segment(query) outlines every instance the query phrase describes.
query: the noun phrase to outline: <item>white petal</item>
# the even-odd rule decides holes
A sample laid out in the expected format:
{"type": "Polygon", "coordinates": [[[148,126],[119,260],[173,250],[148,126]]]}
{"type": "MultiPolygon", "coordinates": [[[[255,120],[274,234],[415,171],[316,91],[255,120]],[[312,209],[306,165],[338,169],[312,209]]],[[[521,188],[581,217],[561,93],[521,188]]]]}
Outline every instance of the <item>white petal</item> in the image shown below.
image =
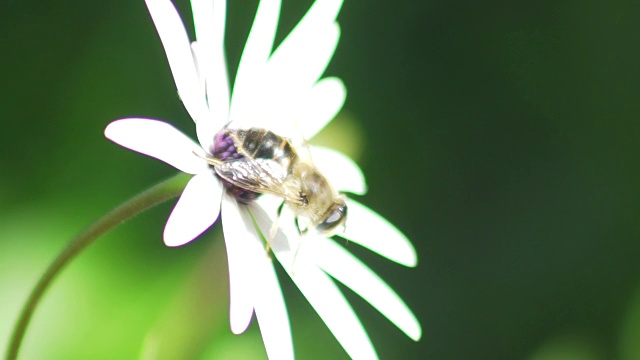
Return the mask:
{"type": "Polygon", "coordinates": [[[346,96],[346,88],[339,78],[329,77],[322,80],[306,91],[277,100],[268,96],[258,97],[248,112],[251,116],[235,119],[232,125],[236,128],[243,128],[258,127],[267,128],[280,135],[296,140],[302,136],[308,140],[320,131],[333,119],[343,106],[346,96]]]}
{"type": "MultiPolygon", "coordinates": [[[[280,57],[271,59],[266,70],[271,91],[265,95],[267,105],[275,101],[279,106],[283,105],[283,99],[290,99],[294,102],[300,100],[298,96],[309,91],[318,80],[325,69],[335,49],[339,35],[339,27],[334,23],[324,28],[320,29],[301,44],[307,45],[295,50],[297,54],[290,52],[280,53],[283,59],[279,61],[280,57]]],[[[274,57],[279,54],[275,52],[274,57]]]]}
{"type": "Polygon", "coordinates": [[[354,359],[376,359],[377,355],[366,332],[356,314],[335,284],[328,276],[307,259],[301,249],[294,263],[294,258],[292,254],[276,254],[279,260],[297,286],[350,357],[354,359]]]}
{"type": "Polygon", "coordinates": [[[391,260],[403,265],[413,267],[417,265],[417,255],[415,249],[407,237],[394,226],[381,216],[363,205],[352,199],[347,199],[348,215],[345,234],[337,234],[363,246],[391,260]]]}
{"type": "Polygon", "coordinates": [[[311,147],[312,159],[317,168],[325,175],[335,189],[342,192],[350,192],[358,195],[362,195],[366,193],[367,189],[365,178],[362,172],[355,162],[345,155],[332,149],[316,146],[311,147]]]}
{"type": "Polygon", "coordinates": [[[208,105],[215,123],[222,125],[226,124],[228,118],[230,95],[227,67],[224,50],[224,40],[226,13],[226,0],[191,0],[197,39],[201,49],[199,53],[201,58],[200,68],[205,80],[208,105]]]}
{"type": "MultiPolygon", "coordinates": [[[[216,135],[225,124],[226,118],[225,120],[215,121],[200,121],[196,123],[196,128],[198,139],[203,149],[211,155],[214,144],[215,133],[216,135]]],[[[208,67],[203,55],[203,46],[199,43],[194,41],[191,45],[194,59],[198,68],[201,84],[202,93],[205,93],[206,83],[205,76],[200,72],[204,72],[208,67]],[[199,64],[204,64],[201,68],[199,64]]],[[[211,112],[211,113],[213,117],[213,112],[211,112]]]]}
{"type": "Polygon", "coordinates": [[[271,109],[265,109],[262,114],[274,114],[274,116],[264,116],[259,118],[263,122],[260,125],[284,136],[295,139],[302,134],[307,141],[323,129],[337,114],[341,110],[346,98],[346,88],[340,79],[333,77],[329,77],[321,80],[305,92],[300,91],[297,97],[291,96],[286,98],[288,103],[276,110],[275,106],[284,102],[275,100],[270,103],[271,109]]]}
{"type": "MultiPolygon", "coordinates": [[[[285,230],[291,227],[282,227],[290,240],[291,246],[285,245],[287,241],[282,232],[278,232],[273,242],[273,250],[278,260],[336,338],[352,359],[376,359],[377,355],[364,328],[348,302],[332,280],[313,263],[313,257],[308,253],[309,249],[306,245],[306,240],[314,240],[311,238],[302,240],[302,244],[296,256],[298,240],[291,240],[298,237],[285,230]]],[[[259,211],[254,211],[255,220],[262,229],[271,227],[272,220],[266,213],[259,211]]]]}
{"type": "Polygon", "coordinates": [[[204,51],[200,46],[196,40],[190,43],[194,64],[198,78],[199,82],[200,92],[204,94],[206,91],[205,80],[200,67],[200,62],[202,62],[203,57],[200,53],[204,51]]]}
{"type": "Polygon", "coordinates": [[[281,0],[261,0],[257,11],[256,16],[240,60],[233,90],[230,113],[230,120],[246,119],[261,115],[257,110],[263,107],[257,104],[268,94],[269,89],[264,77],[266,75],[265,68],[272,49],[279,17],[281,0]]]}
{"type": "Polygon", "coordinates": [[[178,13],[171,1],[167,0],[146,0],[147,6],[164,47],[179,95],[191,117],[197,122],[202,121],[211,121],[206,104],[204,94],[200,89],[200,84],[189,41],[186,31],[178,13]]]}
{"type": "MultiPolygon", "coordinates": [[[[255,310],[269,359],[294,359],[293,345],[289,321],[284,300],[278,280],[271,260],[265,251],[265,248],[262,242],[254,242],[252,250],[256,251],[255,257],[256,261],[254,265],[256,270],[254,288],[254,296],[255,310]]],[[[268,233],[269,229],[264,229],[262,231],[268,233]]],[[[258,205],[252,205],[253,210],[258,205]]]]}
{"type": "Polygon", "coordinates": [[[229,271],[230,297],[230,326],[233,333],[239,334],[245,331],[249,325],[253,312],[254,305],[253,301],[252,286],[254,282],[252,278],[259,269],[255,266],[254,251],[247,251],[255,242],[255,231],[252,231],[252,222],[246,211],[241,211],[240,206],[232,196],[224,192],[222,199],[222,217],[223,229],[227,252],[229,271]]]}
{"type": "Polygon", "coordinates": [[[190,180],[170,215],[164,230],[164,241],[166,245],[172,247],[184,245],[197,237],[213,224],[217,220],[220,210],[220,204],[222,192],[222,184],[210,173],[203,173],[195,176],[190,180]]]}
{"type": "Polygon", "coordinates": [[[274,52],[268,63],[268,70],[270,78],[274,86],[282,86],[283,95],[290,92],[297,93],[309,89],[320,77],[325,70],[335,51],[340,33],[339,28],[335,22],[336,17],[342,5],[342,0],[327,0],[315,2],[303,18],[274,52]]]}
{"type": "Polygon", "coordinates": [[[276,214],[278,208],[282,203],[284,201],[283,198],[275,195],[268,194],[264,194],[254,201],[254,203],[258,204],[263,211],[269,214],[276,214]]]}
{"type": "MultiPolygon", "coordinates": [[[[334,22],[343,0],[315,1],[304,17],[268,60],[267,67],[252,75],[250,89],[253,93],[250,105],[240,104],[240,98],[234,92],[232,114],[232,120],[237,123],[233,126],[242,128],[257,126],[273,129],[278,128],[277,133],[286,136],[293,135],[285,132],[287,128],[294,127],[294,122],[298,122],[305,137],[310,138],[330,120],[341,107],[344,100],[344,95],[336,109],[329,105],[331,114],[327,117],[326,104],[324,100],[318,107],[317,92],[314,87],[333,55],[339,38],[339,26],[334,22]],[[313,122],[312,131],[308,131],[309,122],[313,122]],[[321,124],[315,125],[317,118],[322,119],[321,124]],[[321,114],[316,114],[319,108],[321,114]],[[307,109],[310,105],[314,109],[307,109]],[[279,126],[285,129],[280,131],[279,126]]],[[[294,136],[301,132],[296,128],[294,136]]]]}
{"type": "Polygon", "coordinates": [[[234,333],[238,334],[246,330],[250,322],[254,307],[269,358],[276,359],[293,359],[293,346],[289,322],[285,304],[278,280],[271,261],[265,251],[265,247],[254,226],[250,215],[245,205],[241,205],[231,196],[225,193],[223,197],[222,210],[223,227],[228,256],[230,281],[230,318],[231,328],[234,333]]]}
{"type": "Polygon", "coordinates": [[[411,338],[416,341],[420,339],[422,331],[419,323],[415,316],[408,307],[396,293],[379,277],[369,268],[354,256],[332,240],[317,236],[317,241],[309,242],[308,246],[312,248],[309,252],[315,260],[316,264],[333,277],[351,289],[368,302],[411,338]]]}
{"type": "Polygon", "coordinates": [[[301,130],[306,139],[310,139],[323,129],[338,113],[342,109],[346,96],[346,89],[343,83],[340,79],[333,77],[329,77],[321,80],[313,87],[309,95],[300,102],[300,108],[299,117],[301,130]]]}
{"type": "Polygon", "coordinates": [[[267,353],[269,359],[294,359],[293,345],[290,326],[283,297],[273,265],[269,259],[265,258],[260,263],[263,267],[258,274],[255,304],[256,316],[258,320],[263,340],[267,353]]]}
{"type": "Polygon", "coordinates": [[[170,124],[158,120],[134,118],[114,120],[106,127],[104,132],[106,137],[119,145],[165,162],[184,172],[191,174],[196,174],[207,170],[207,163],[193,153],[203,154],[202,149],[193,141],[170,124]]]}

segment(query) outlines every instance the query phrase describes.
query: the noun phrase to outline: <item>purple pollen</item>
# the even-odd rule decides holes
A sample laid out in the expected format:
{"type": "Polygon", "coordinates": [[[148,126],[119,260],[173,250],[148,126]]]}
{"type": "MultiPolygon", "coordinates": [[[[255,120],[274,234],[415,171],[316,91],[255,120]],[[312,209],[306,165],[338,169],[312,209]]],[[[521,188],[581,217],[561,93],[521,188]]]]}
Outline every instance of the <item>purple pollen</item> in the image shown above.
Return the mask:
{"type": "MultiPolygon", "coordinates": [[[[238,153],[231,134],[234,130],[222,129],[214,138],[214,145],[212,153],[214,157],[223,161],[232,161],[244,158],[244,156],[238,153]]],[[[237,186],[229,182],[224,179],[220,178],[228,192],[232,195],[239,201],[244,203],[248,203],[258,198],[261,194],[237,186]]]]}

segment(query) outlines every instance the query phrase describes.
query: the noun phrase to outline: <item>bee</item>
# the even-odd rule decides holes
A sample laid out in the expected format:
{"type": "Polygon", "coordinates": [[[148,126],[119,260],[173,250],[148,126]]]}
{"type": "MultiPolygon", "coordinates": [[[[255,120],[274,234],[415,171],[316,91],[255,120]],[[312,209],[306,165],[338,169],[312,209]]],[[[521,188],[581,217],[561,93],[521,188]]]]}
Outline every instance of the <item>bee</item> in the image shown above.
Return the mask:
{"type": "Polygon", "coordinates": [[[336,192],[327,179],[312,162],[311,158],[303,159],[289,139],[262,128],[251,128],[247,130],[241,129],[225,129],[216,136],[215,147],[212,152],[214,156],[203,158],[209,163],[231,192],[242,202],[249,202],[261,194],[271,194],[282,198],[283,202],[278,209],[278,214],[270,235],[270,240],[274,236],[282,208],[286,204],[295,215],[295,224],[299,234],[301,235],[312,229],[325,236],[333,236],[346,227],[347,209],[345,196],[336,192]],[[300,218],[307,225],[303,228],[300,227],[300,218]]]}

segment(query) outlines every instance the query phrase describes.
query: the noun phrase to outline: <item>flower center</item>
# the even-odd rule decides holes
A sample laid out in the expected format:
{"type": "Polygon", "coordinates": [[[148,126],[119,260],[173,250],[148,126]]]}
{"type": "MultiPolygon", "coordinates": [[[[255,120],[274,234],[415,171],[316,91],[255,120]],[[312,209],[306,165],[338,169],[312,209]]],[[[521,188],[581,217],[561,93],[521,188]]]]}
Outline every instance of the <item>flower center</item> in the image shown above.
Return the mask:
{"type": "MultiPolygon", "coordinates": [[[[223,161],[232,161],[241,159],[246,157],[238,153],[238,151],[231,135],[235,130],[223,129],[214,137],[214,147],[212,152],[211,152],[214,157],[223,161]]],[[[222,180],[223,184],[229,193],[234,196],[237,200],[244,203],[248,203],[258,198],[261,194],[237,186],[219,177],[222,180]]]]}

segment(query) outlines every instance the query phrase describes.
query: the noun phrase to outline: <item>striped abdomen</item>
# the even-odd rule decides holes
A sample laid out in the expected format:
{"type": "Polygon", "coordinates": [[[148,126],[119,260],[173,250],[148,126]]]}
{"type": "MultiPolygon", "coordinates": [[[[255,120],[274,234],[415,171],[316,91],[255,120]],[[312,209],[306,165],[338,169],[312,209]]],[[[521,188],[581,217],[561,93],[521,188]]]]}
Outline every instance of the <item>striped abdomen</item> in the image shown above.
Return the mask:
{"type": "Polygon", "coordinates": [[[237,130],[236,135],[243,153],[247,156],[254,159],[268,159],[273,160],[289,172],[290,174],[293,164],[298,161],[298,154],[285,137],[279,136],[268,130],[260,128],[252,128],[248,130],[237,130]]]}

